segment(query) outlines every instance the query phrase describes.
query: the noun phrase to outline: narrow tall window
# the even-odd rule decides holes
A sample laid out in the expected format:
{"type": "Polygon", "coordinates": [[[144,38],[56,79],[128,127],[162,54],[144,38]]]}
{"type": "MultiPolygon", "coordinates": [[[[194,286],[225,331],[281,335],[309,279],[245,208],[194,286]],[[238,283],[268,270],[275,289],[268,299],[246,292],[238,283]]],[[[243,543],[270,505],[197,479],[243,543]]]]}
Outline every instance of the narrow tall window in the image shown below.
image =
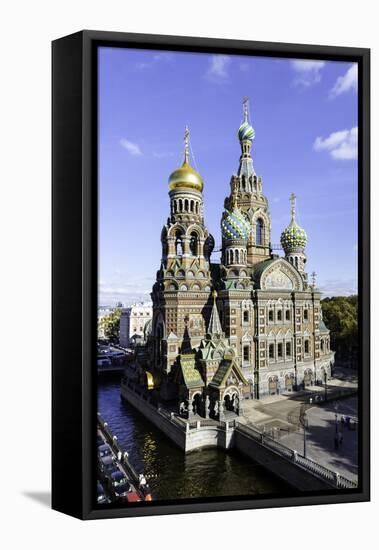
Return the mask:
{"type": "Polygon", "coordinates": [[[309,354],[309,340],[305,340],[304,344],[304,348],[305,354],[309,354]]]}
{"type": "Polygon", "coordinates": [[[277,312],[277,320],[280,321],[282,320],[282,312],[283,311],[279,310],[277,312]]]}
{"type": "Polygon", "coordinates": [[[247,310],[246,309],[243,313],[243,320],[245,323],[249,322],[249,311],[247,310]]]}
{"type": "Polygon", "coordinates": [[[183,252],[183,249],[182,238],[179,234],[176,239],[176,255],[178,256],[182,256],[183,252]]]}
{"type": "Polygon", "coordinates": [[[283,356],[283,345],[282,343],[278,343],[278,358],[282,358],[283,356]]]}
{"type": "Polygon", "coordinates": [[[258,219],[256,223],[256,245],[262,245],[263,243],[263,223],[262,219],[258,219]]]}
{"type": "Polygon", "coordinates": [[[243,349],[243,358],[244,362],[248,362],[249,360],[249,346],[244,346],[243,349]]]}
{"type": "Polygon", "coordinates": [[[269,321],[273,321],[273,310],[269,310],[269,317],[268,315],[269,321]]]}
{"type": "Polygon", "coordinates": [[[290,319],[290,311],[288,308],[285,313],[285,317],[288,322],[290,319]]]}
{"type": "Polygon", "coordinates": [[[198,241],[197,234],[195,233],[191,233],[190,240],[190,251],[192,256],[196,256],[197,254],[197,247],[198,241]]]}
{"type": "Polygon", "coordinates": [[[308,309],[304,309],[304,320],[308,320],[308,309]]]}
{"type": "Polygon", "coordinates": [[[272,359],[274,358],[274,344],[269,344],[269,358],[272,359]]]}
{"type": "Polygon", "coordinates": [[[288,342],[286,344],[286,355],[287,357],[291,356],[291,344],[292,343],[288,342]]]}

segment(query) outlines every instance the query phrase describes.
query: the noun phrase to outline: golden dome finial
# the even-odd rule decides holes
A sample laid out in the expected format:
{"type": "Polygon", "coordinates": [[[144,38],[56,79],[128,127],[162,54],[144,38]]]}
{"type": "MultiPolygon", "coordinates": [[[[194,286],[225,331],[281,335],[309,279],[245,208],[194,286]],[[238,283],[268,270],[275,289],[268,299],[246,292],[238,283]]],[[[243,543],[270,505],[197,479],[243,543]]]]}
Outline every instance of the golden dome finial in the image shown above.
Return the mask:
{"type": "Polygon", "coordinates": [[[203,189],[203,181],[199,173],[190,166],[189,159],[189,138],[190,132],[188,126],[186,126],[184,136],[184,161],[181,167],[177,169],[170,175],[169,182],[169,188],[171,191],[178,188],[192,189],[201,193],[203,189]]]}

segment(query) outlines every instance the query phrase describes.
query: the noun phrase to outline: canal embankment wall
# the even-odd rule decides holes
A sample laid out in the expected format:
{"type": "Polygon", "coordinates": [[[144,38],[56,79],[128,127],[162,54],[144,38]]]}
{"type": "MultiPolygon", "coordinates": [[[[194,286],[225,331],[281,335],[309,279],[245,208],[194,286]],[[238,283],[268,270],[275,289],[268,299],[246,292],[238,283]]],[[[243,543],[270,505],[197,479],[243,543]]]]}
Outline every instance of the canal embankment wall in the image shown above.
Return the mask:
{"type": "Polygon", "coordinates": [[[342,488],[353,488],[357,485],[351,481],[289,448],[251,426],[246,426],[235,421],[227,422],[216,422],[211,420],[189,421],[182,419],[150,402],[148,394],[141,390],[131,382],[121,384],[121,396],[185,452],[193,451],[197,449],[216,446],[226,450],[233,449],[261,465],[273,474],[298,490],[325,490],[333,487],[342,488]]]}

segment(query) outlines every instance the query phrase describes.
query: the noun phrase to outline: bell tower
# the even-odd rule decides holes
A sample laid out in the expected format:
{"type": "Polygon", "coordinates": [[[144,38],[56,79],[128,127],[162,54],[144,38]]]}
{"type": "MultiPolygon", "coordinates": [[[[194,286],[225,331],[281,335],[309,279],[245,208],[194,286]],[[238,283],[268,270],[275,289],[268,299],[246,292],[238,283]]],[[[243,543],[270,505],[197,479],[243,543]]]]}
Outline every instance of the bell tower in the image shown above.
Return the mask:
{"type": "Polygon", "coordinates": [[[162,253],[161,266],[158,271],[152,294],[153,308],[152,340],[155,340],[154,363],[163,375],[168,375],[182,353],[188,353],[199,344],[206,331],[206,320],[210,314],[210,299],[212,287],[210,263],[210,258],[214,245],[214,241],[204,223],[203,182],[201,175],[191,166],[189,158],[190,142],[190,130],[186,127],[184,137],[184,160],[182,166],[173,171],[169,178],[170,214],[161,232],[162,253]]]}
{"type": "Polygon", "coordinates": [[[247,260],[248,266],[270,258],[271,254],[270,243],[271,245],[271,219],[268,207],[268,202],[262,190],[263,185],[262,178],[256,175],[253,163],[252,154],[252,147],[255,136],[255,131],[250,122],[248,97],[243,99],[243,121],[240,126],[238,132],[238,137],[241,149],[241,154],[237,174],[233,175],[230,182],[231,190],[230,196],[225,199],[225,208],[230,211],[232,204],[236,204],[238,208],[242,211],[249,221],[251,228],[247,244],[247,260]]]}

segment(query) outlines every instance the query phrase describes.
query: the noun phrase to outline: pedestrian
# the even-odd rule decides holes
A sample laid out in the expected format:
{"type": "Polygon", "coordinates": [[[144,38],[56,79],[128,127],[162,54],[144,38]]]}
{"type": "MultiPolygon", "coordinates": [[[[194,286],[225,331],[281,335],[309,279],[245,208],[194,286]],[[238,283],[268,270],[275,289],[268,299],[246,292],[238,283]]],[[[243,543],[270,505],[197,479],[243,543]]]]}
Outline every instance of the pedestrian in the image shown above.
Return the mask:
{"type": "Polygon", "coordinates": [[[336,451],[339,447],[339,440],[337,434],[334,439],[334,443],[336,451]]]}

